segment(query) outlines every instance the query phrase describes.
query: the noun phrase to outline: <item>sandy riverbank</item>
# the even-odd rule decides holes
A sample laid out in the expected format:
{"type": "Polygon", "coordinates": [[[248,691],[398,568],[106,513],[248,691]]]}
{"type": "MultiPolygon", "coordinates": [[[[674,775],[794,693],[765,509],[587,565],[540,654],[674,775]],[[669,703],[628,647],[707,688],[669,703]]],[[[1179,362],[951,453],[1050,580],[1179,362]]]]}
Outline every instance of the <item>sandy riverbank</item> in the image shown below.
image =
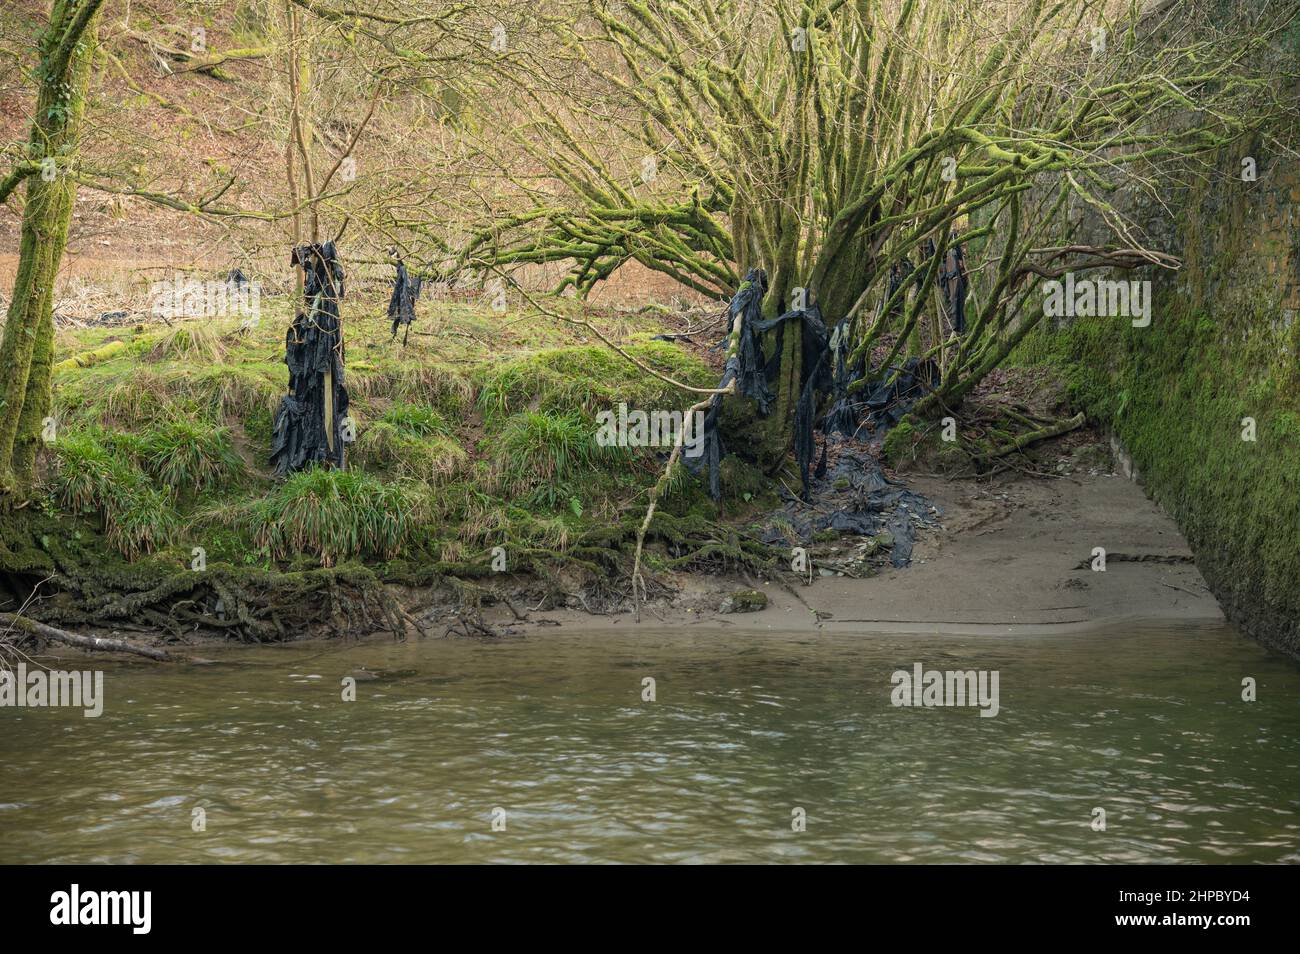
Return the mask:
{"type": "MultiPolygon", "coordinates": [[[[722,596],[745,581],[686,578],[680,596],[669,603],[653,603],[643,611],[640,626],[697,625],[800,631],[876,632],[924,630],[930,632],[1004,632],[1078,629],[1123,620],[1223,621],[1223,614],[1193,562],[1191,551],[1172,520],[1133,483],[1118,475],[1079,475],[1056,479],[1019,477],[984,482],[908,477],[908,486],[930,498],[942,510],[941,529],[919,533],[910,567],[888,570],[868,579],[815,576],[811,585],[754,582],[769,598],[767,609],[747,614],[722,614],[717,611],[722,596]],[[1106,549],[1106,571],[1092,570],[1094,546],[1106,549]]],[[[606,628],[611,624],[637,626],[631,615],[593,616],[579,610],[532,614],[535,626],[543,619],[578,628],[606,628]]],[[[510,614],[493,616],[505,623],[510,614]]]]}

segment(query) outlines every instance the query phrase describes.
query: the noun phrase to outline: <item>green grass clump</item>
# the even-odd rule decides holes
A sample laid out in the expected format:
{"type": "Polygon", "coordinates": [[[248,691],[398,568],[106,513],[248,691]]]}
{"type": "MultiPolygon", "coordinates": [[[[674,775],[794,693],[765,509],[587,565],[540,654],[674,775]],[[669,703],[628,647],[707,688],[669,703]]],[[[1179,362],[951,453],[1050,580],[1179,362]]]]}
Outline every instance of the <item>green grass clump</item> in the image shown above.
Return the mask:
{"type": "Polygon", "coordinates": [[[388,560],[400,554],[421,521],[423,507],[415,490],[402,482],[385,483],[365,473],[313,467],[291,476],[266,497],[254,503],[246,516],[256,543],[277,560],[289,560],[301,554],[319,555],[321,566],[332,566],[340,561],[354,558],[388,560]]]}
{"type": "Polygon", "coordinates": [[[440,408],[451,413],[460,413],[471,401],[474,388],[461,369],[447,366],[430,356],[407,360],[395,360],[390,356],[379,358],[363,358],[350,363],[346,380],[351,396],[362,401],[380,398],[440,408]]]}
{"type": "Polygon", "coordinates": [[[245,476],[244,463],[233,447],[229,428],[199,420],[178,420],[155,426],[143,435],[141,442],[145,469],[172,495],[184,496],[239,483],[245,476]]]}
{"type": "Polygon", "coordinates": [[[284,366],[267,363],[245,364],[207,364],[178,361],[164,364],[147,364],[139,355],[59,376],[56,394],[59,418],[120,427],[144,428],[156,422],[192,415],[196,410],[204,415],[245,419],[262,409],[275,410],[288,385],[284,366]]]}
{"type": "Polygon", "coordinates": [[[167,494],[158,489],[132,460],[110,449],[112,443],[92,432],[65,434],[53,447],[59,461],[53,476],[54,500],[62,507],[77,514],[95,514],[99,516],[109,543],[129,559],[157,550],[169,541],[179,521],[167,494]]]}
{"type": "Polygon", "coordinates": [[[626,458],[626,451],[616,447],[602,447],[595,441],[596,428],[575,411],[562,414],[541,411],[526,411],[510,417],[494,441],[492,460],[492,482],[495,489],[532,503],[553,507],[558,502],[579,496],[575,489],[577,479],[584,474],[626,458]]]}
{"type": "Polygon", "coordinates": [[[467,458],[466,452],[451,435],[451,427],[437,411],[425,405],[399,403],[390,406],[376,422],[365,427],[359,435],[353,453],[363,466],[380,468],[394,475],[434,483],[454,474],[467,458]]]}
{"type": "Polygon", "coordinates": [[[148,356],[152,361],[181,360],[191,360],[198,363],[217,363],[223,361],[227,350],[223,340],[223,330],[206,321],[187,321],[157,336],[150,344],[148,356]]]}
{"type": "MultiPolygon", "coordinates": [[[[682,398],[679,389],[643,371],[625,358],[602,345],[561,348],[526,355],[488,367],[480,376],[479,409],[489,423],[498,423],[514,413],[527,409],[563,413],[573,410],[593,415],[597,410],[625,402],[631,407],[646,409],[680,407],[682,398]]],[[[716,382],[717,374],[696,357],[666,342],[649,342],[627,346],[626,351],[651,367],[681,382],[704,387],[716,382]]]]}
{"type": "Polygon", "coordinates": [[[397,403],[390,406],[380,418],[380,421],[413,435],[426,437],[452,434],[451,427],[442,415],[435,409],[424,405],[397,403]]]}
{"type": "Polygon", "coordinates": [[[380,468],[393,475],[432,483],[453,475],[466,458],[466,452],[455,440],[444,436],[418,437],[388,422],[380,421],[361,431],[353,450],[354,458],[367,468],[380,468]]]}
{"type": "Polygon", "coordinates": [[[179,522],[168,495],[154,486],[144,485],[114,499],[112,508],[105,520],[108,542],[129,559],[158,550],[171,541],[179,522]]]}

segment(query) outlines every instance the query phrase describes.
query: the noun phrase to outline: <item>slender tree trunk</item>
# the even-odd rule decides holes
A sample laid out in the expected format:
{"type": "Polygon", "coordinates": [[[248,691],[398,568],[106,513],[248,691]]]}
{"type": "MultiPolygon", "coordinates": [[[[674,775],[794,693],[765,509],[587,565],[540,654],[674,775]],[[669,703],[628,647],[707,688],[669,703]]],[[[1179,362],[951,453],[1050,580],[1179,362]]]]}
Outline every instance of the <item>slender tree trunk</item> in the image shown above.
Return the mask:
{"type": "Polygon", "coordinates": [[[50,384],[54,331],[52,310],[54,285],[66,244],[76,192],[75,180],[67,172],[78,147],[86,92],[95,49],[98,12],[104,0],[54,0],[49,26],[41,41],[36,112],[29,143],[31,161],[54,160],[40,173],[29,176],[21,232],[18,269],[0,350],[0,366],[5,372],[0,390],[0,496],[24,499],[30,494],[37,450],[51,405],[50,384]]]}

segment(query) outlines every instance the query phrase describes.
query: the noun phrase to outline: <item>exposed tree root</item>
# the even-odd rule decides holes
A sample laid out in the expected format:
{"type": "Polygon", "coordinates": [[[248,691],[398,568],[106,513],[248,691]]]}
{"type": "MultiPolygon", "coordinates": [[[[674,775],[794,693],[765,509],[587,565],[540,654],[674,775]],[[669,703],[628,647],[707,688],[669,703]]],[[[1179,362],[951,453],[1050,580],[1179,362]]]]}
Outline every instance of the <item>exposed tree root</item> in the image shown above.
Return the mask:
{"type": "MultiPolygon", "coordinates": [[[[60,632],[115,628],[154,635],[164,643],[188,643],[198,636],[253,643],[279,642],[324,635],[343,637],[386,631],[398,639],[429,637],[431,626],[399,601],[400,586],[432,605],[473,610],[485,603],[505,603],[517,620],[542,592],[557,606],[577,590],[580,602],[603,612],[623,609],[632,595],[615,581],[625,580],[632,565],[640,574],[649,543],[660,543],[659,566],[717,571],[738,568],[761,571],[773,566],[771,550],[741,532],[698,513],[655,509],[647,520],[632,514],[582,535],[563,549],[521,548],[516,566],[526,576],[483,585],[492,575],[478,564],[396,563],[382,569],[354,565],[285,572],[213,562],[197,572],[167,553],[128,563],[110,551],[90,528],[71,534],[65,522],[37,511],[13,512],[0,521],[0,606],[60,632]],[[527,592],[527,605],[518,601],[527,592]]],[[[641,580],[638,595],[671,592],[641,580]]]]}

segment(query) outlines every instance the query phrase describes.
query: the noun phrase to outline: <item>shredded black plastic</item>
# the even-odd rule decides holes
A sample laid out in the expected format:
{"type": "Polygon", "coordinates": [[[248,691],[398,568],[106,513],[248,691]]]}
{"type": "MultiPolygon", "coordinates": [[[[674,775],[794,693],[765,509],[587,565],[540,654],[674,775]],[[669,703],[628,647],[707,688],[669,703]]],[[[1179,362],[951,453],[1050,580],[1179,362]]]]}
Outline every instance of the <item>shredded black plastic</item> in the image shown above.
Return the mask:
{"type": "MultiPolygon", "coordinates": [[[[727,333],[717,347],[725,349],[737,315],[743,315],[740,341],[736,353],[728,358],[718,389],[725,389],[734,379],[738,393],[755,401],[762,416],[768,414],[773,397],[769,387],[766,369],[761,362],[762,350],[755,327],[761,323],[761,305],[768,286],[766,272],[759,267],[749,271],[729,306],[726,325],[727,333]]],[[[705,415],[702,451],[698,457],[685,459],[686,466],[693,474],[705,469],[708,475],[709,490],[714,501],[721,498],[719,465],[726,452],[719,430],[719,418],[722,410],[723,396],[717,393],[712,399],[705,415]]]]}
{"type": "MultiPolygon", "coordinates": [[[[728,309],[728,329],[738,315],[743,317],[739,346],[726,363],[719,390],[736,380],[738,394],[755,401],[759,415],[769,415],[775,396],[771,387],[779,374],[787,323],[797,322],[801,336],[800,391],[793,423],[793,444],[801,479],[801,500],[812,500],[812,480],[825,477],[828,446],[831,438],[855,439],[863,423],[869,424],[874,438],[879,438],[911,409],[916,401],[939,384],[939,368],[933,359],[910,358],[900,366],[889,366],[859,401],[850,392],[850,386],[866,377],[866,356],[852,360],[852,323],[846,318],[829,330],[816,303],[767,320],[761,319],[762,301],[769,285],[764,270],[755,268],[748,273],[728,309]],[[761,336],[776,331],[772,358],[764,361],[761,336]],[[819,428],[825,436],[819,461],[813,466],[816,449],[815,431],[819,428]],[[825,403],[830,406],[818,423],[818,411],[825,403]]],[[[705,415],[702,455],[687,462],[693,471],[707,469],[710,495],[716,500],[721,498],[719,465],[726,452],[718,429],[723,397],[715,394],[705,415]]],[[[941,271],[942,291],[955,327],[964,332],[966,277],[961,246],[955,243],[948,251],[948,268],[941,271]]],[[[881,309],[916,270],[909,259],[891,266],[881,309]]],[[[928,239],[922,255],[933,257],[937,249],[928,239]]]]}
{"type": "Polygon", "coordinates": [[[939,384],[939,369],[934,359],[911,357],[900,366],[889,366],[871,388],[864,403],[867,419],[876,435],[881,435],[899,422],[921,397],[939,384]]]}
{"type": "Polygon", "coordinates": [[[948,247],[943,265],[938,274],[938,282],[946,314],[953,329],[958,335],[964,335],[966,330],[965,305],[968,289],[968,279],[964,261],[964,251],[961,244],[955,243],[948,247]]]}
{"type": "Polygon", "coordinates": [[[333,241],[294,248],[290,264],[303,266],[306,310],[298,312],[286,335],[286,363],[290,371],[289,392],[283,399],[274,420],[271,462],[278,474],[284,477],[317,462],[344,467],[343,421],[348,411],[348,393],[345,386],[339,303],[344,293],[344,274],[333,241]]]}
{"type": "Polygon", "coordinates": [[[849,319],[844,319],[836,325],[832,332],[828,347],[832,368],[833,400],[821,424],[822,431],[828,437],[836,435],[852,438],[856,436],[860,425],[861,403],[854,400],[848,389],[851,383],[865,376],[865,355],[853,363],[851,354],[852,324],[849,319]]]}
{"type": "MultiPolygon", "coordinates": [[[[934,359],[910,358],[900,366],[886,368],[874,385],[861,390],[865,397],[855,401],[849,387],[867,377],[865,355],[852,359],[852,323],[846,318],[829,330],[816,303],[764,321],[761,317],[762,300],[768,288],[764,271],[751,270],[728,308],[729,327],[742,315],[740,344],[727,361],[718,389],[737,381],[737,393],[754,401],[759,414],[767,416],[775,399],[771,384],[778,378],[786,325],[796,322],[801,336],[800,392],[795,411],[793,442],[801,478],[801,494],[789,496],[783,508],[769,516],[760,538],[770,544],[812,542],[816,534],[828,530],[888,540],[889,559],[896,568],[909,564],[916,526],[931,525],[937,509],[927,499],[886,478],[873,451],[856,436],[864,423],[871,426],[873,440],[881,438],[924,394],[938,385],[939,369],[934,359]],[[764,361],[761,335],[775,331],[773,358],[764,361]],[[821,456],[814,468],[817,426],[824,432],[821,456]],[[817,412],[824,403],[830,406],[818,425],[817,412]],[[828,456],[834,460],[828,475],[828,456]]],[[[721,499],[720,462],[727,452],[719,431],[724,395],[713,396],[705,416],[702,454],[685,462],[696,473],[707,469],[709,492],[715,500],[721,499]]],[[[909,261],[892,267],[882,306],[916,271],[909,261]]],[[[959,253],[955,261],[960,282],[966,281],[959,253]]],[[[953,285],[960,293],[954,303],[964,302],[964,285],[953,285]]]]}
{"type": "Polygon", "coordinates": [[[759,539],[770,546],[813,545],[824,531],[875,538],[886,532],[890,535],[886,545],[892,567],[903,567],[909,565],[917,527],[934,527],[939,510],[930,500],[885,476],[875,455],[861,442],[835,439],[835,460],[828,473],[813,480],[811,500],[788,499],[782,508],[767,515],[757,531],[759,539]]]}
{"type": "MultiPolygon", "coordinates": [[[[798,323],[801,336],[801,364],[800,393],[794,424],[794,443],[805,495],[808,490],[812,458],[815,451],[813,429],[819,400],[832,386],[831,364],[827,357],[830,334],[815,304],[803,309],[793,309],[772,319],[761,319],[762,301],[768,287],[766,272],[758,267],[748,273],[728,309],[728,330],[733,326],[737,315],[743,315],[739,345],[735,354],[728,359],[718,388],[722,389],[735,379],[739,394],[756,402],[760,416],[769,414],[774,397],[771,384],[779,374],[786,324],[793,321],[798,323]],[[772,359],[764,361],[761,336],[772,330],[777,331],[772,359]]],[[[715,395],[705,416],[702,455],[687,464],[694,470],[708,468],[710,494],[720,500],[721,492],[718,467],[725,452],[718,430],[718,421],[722,405],[722,395],[715,395]]]]}
{"type": "Polygon", "coordinates": [[[750,269],[729,307],[727,325],[728,335],[738,313],[743,315],[736,373],[738,393],[757,402],[760,414],[768,415],[774,396],[769,386],[779,370],[779,350],[773,360],[778,367],[770,368],[763,363],[760,335],[770,324],[761,320],[762,302],[768,288],[767,276],[763,268],[750,269]]]}
{"type": "Polygon", "coordinates": [[[418,276],[411,278],[403,262],[399,259],[396,264],[396,273],[393,290],[388,309],[388,316],[392,321],[392,338],[395,339],[400,326],[405,326],[403,337],[403,346],[407,343],[410,327],[415,318],[415,303],[421,292],[422,278],[418,276]]]}
{"type": "MultiPolygon", "coordinates": [[[[801,476],[801,487],[804,499],[809,499],[812,459],[815,452],[814,426],[820,399],[831,390],[833,382],[831,363],[828,359],[830,335],[822,319],[820,309],[814,304],[805,309],[793,310],[772,321],[768,326],[779,325],[775,362],[779,365],[785,322],[798,321],[802,335],[801,348],[801,388],[793,424],[794,449],[801,476]]],[[[819,474],[824,471],[825,455],[817,468],[819,474]]]]}

